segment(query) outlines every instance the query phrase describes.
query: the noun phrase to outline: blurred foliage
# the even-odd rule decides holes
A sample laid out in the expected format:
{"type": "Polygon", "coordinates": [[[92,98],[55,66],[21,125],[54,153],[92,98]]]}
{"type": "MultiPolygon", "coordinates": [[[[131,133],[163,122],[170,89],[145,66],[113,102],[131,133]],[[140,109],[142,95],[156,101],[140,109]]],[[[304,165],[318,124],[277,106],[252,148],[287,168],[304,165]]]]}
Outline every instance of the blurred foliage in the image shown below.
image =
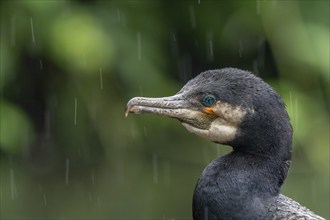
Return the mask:
{"type": "Polygon", "coordinates": [[[190,219],[192,194],[198,177],[205,165],[218,156],[230,151],[228,147],[209,143],[189,133],[176,121],[158,117],[144,116],[124,118],[123,113],[127,99],[134,96],[166,96],[176,93],[185,82],[203,70],[231,66],[252,71],[273,86],[285,100],[294,130],[294,155],[292,169],[281,191],[324,217],[329,219],[329,9],[329,1],[209,1],[203,0],[181,1],[51,1],[1,1],[0,118],[0,179],[1,219],[142,219],[190,219]]]}

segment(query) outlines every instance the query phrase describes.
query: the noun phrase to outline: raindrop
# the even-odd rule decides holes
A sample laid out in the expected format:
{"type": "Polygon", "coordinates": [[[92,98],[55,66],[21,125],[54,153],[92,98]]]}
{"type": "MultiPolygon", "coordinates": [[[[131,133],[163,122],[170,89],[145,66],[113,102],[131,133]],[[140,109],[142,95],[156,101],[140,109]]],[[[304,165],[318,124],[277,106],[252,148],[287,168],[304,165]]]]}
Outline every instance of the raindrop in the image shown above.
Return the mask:
{"type": "Polygon", "coordinates": [[[41,58],[40,61],[40,69],[43,70],[43,64],[41,58]]]}
{"type": "Polygon", "coordinates": [[[43,193],[44,205],[47,206],[47,201],[45,193],[44,195],[43,193]]]}
{"type": "Polygon", "coordinates": [[[153,182],[156,184],[158,184],[158,159],[156,154],[153,154],[152,160],[153,166],[153,182]]]}
{"type": "Polygon", "coordinates": [[[209,43],[210,49],[210,56],[213,57],[213,43],[210,39],[209,43]]]}
{"type": "Polygon", "coordinates": [[[290,102],[290,112],[291,118],[293,115],[292,116],[293,113],[293,104],[292,97],[292,93],[290,90],[289,94],[290,102]]]}
{"type": "Polygon", "coordinates": [[[200,4],[200,0],[198,0],[198,4],[200,4]]]}
{"type": "Polygon", "coordinates": [[[243,49],[243,41],[241,40],[239,40],[239,50],[238,48],[239,57],[242,57],[243,49]]]}
{"type": "Polygon", "coordinates": [[[93,185],[95,185],[95,181],[94,174],[92,174],[91,177],[93,185]]]}
{"type": "Polygon", "coordinates": [[[66,160],[66,165],[65,180],[65,184],[68,185],[69,183],[69,162],[70,162],[68,158],[66,160]]]}
{"type": "Polygon", "coordinates": [[[169,161],[165,160],[167,161],[164,161],[163,166],[164,180],[165,186],[169,186],[171,181],[171,176],[170,165],[169,161]]]}
{"type": "Polygon", "coordinates": [[[191,26],[194,30],[196,27],[196,20],[194,6],[192,5],[190,5],[189,8],[190,19],[191,23],[191,26]]]}
{"type": "Polygon", "coordinates": [[[144,127],[144,134],[145,138],[147,135],[147,131],[145,125],[144,127]]]}
{"type": "Polygon", "coordinates": [[[142,45],[141,40],[141,32],[137,32],[137,52],[138,60],[141,61],[142,57],[142,50],[141,43],[142,45]]]}
{"type": "Polygon", "coordinates": [[[11,16],[11,45],[14,46],[16,45],[16,18],[13,14],[13,16],[11,16]]]}
{"type": "Polygon", "coordinates": [[[101,207],[101,202],[99,197],[97,197],[97,201],[98,207],[101,207]]]}
{"type": "Polygon", "coordinates": [[[44,118],[45,116],[45,138],[48,139],[49,139],[51,135],[50,136],[51,131],[50,124],[50,114],[49,110],[46,110],[45,114],[44,118]]]}
{"type": "Polygon", "coordinates": [[[259,75],[258,61],[256,60],[257,59],[253,60],[253,70],[256,75],[259,75]]]}
{"type": "Polygon", "coordinates": [[[176,37],[174,32],[172,35],[174,41],[176,41],[176,37]]]}
{"type": "Polygon", "coordinates": [[[296,97],[295,102],[295,110],[294,114],[295,124],[295,129],[299,128],[298,127],[298,100],[296,97]]]}
{"type": "Polygon", "coordinates": [[[177,38],[175,34],[176,33],[172,33],[171,38],[171,42],[170,40],[171,46],[171,52],[174,57],[177,57],[179,53],[178,46],[177,38]]]}
{"type": "Polygon", "coordinates": [[[257,0],[256,3],[256,10],[258,15],[260,15],[260,0],[257,0]]]}
{"type": "Polygon", "coordinates": [[[17,194],[15,180],[14,175],[14,171],[12,167],[10,170],[10,175],[11,191],[11,199],[13,200],[17,197],[14,195],[17,194]],[[15,192],[16,190],[16,193],[15,192]]]}
{"type": "Polygon", "coordinates": [[[291,164],[291,162],[292,161],[288,160],[284,162],[288,165],[288,168],[291,164]]]}
{"type": "Polygon", "coordinates": [[[31,30],[32,38],[32,42],[35,43],[35,36],[34,32],[33,21],[32,17],[30,17],[31,30]]]}
{"type": "Polygon", "coordinates": [[[258,60],[259,66],[263,68],[265,65],[265,61],[266,47],[265,40],[263,36],[260,36],[258,44],[259,44],[258,47],[258,60]]]}
{"type": "Polygon", "coordinates": [[[77,98],[75,98],[74,109],[74,124],[76,127],[77,119],[77,98]]]}
{"type": "Polygon", "coordinates": [[[119,8],[117,8],[117,17],[119,23],[121,20],[121,16],[119,8]]]}
{"type": "Polygon", "coordinates": [[[100,87],[102,91],[103,89],[103,78],[102,73],[103,75],[102,70],[102,69],[100,66],[100,87]]]}
{"type": "Polygon", "coordinates": [[[186,82],[187,80],[191,78],[192,68],[192,60],[190,55],[188,54],[184,55],[186,56],[181,57],[178,60],[178,70],[181,80],[186,82]]]}
{"type": "Polygon", "coordinates": [[[206,36],[207,42],[207,59],[210,63],[211,62],[214,60],[213,47],[213,32],[208,32],[206,36]]]}

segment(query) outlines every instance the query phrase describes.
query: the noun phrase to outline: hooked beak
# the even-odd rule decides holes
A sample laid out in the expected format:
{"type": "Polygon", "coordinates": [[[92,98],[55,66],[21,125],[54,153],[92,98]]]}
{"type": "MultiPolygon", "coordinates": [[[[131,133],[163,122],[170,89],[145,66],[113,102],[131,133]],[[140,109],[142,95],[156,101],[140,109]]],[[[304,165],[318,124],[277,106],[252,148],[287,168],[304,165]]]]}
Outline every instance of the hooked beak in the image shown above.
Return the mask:
{"type": "Polygon", "coordinates": [[[191,106],[189,102],[185,100],[182,95],[176,95],[172,96],[159,98],[154,98],[136,97],[131,99],[127,104],[125,112],[125,117],[127,117],[129,113],[141,114],[142,113],[148,113],[156,115],[161,115],[176,118],[182,117],[184,113],[186,113],[191,106]]]}
{"type": "Polygon", "coordinates": [[[133,113],[137,114],[148,113],[156,115],[160,115],[178,119],[183,125],[187,124],[200,129],[208,129],[211,123],[217,116],[209,109],[202,108],[191,102],[187,99],[181,94],[175,94],[177,95],[167,97],[159,98],[154,98],[136,97],[131,99],[127,104],[125,112],[125,116],[127,117],[129,113],[133,113]]]}

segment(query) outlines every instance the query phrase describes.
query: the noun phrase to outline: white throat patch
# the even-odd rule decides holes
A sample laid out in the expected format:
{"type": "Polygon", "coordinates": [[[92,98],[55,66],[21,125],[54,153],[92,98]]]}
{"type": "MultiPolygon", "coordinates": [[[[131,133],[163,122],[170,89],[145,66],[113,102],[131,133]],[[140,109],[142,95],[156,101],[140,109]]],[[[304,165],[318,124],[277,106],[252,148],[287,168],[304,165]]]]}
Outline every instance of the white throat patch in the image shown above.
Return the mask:
{"type": "Polygon", "coordinates": [[[182,123],[183,126],[189,131],[199,136],[208,140],[213,141],[211,142],[223,143],[227,142],[231,140],[235,137],[237,131],[237,127],[223,124],[222,123],[221,121],[224,121],[220,118],[217,118],[211,123],[210,128],[206,130],[197,128],[191,125],[186,123],[182,123]]]}
{"type": "Polygon", "coordinates": [[[213,142],[221,143],[225,143],[234,139],[238,129],[240,123],[248,112],[253,113],[254,111],[250,109],[246,109],[240,106],[233,106],[227,103],[218,102],[213,108],[214,114],[219,116],[213,120],[210,125],[208,129],[201,129],[193,126],[193,125],[183,122],[182,125],[189,131],[195,134],[213,142]]]}

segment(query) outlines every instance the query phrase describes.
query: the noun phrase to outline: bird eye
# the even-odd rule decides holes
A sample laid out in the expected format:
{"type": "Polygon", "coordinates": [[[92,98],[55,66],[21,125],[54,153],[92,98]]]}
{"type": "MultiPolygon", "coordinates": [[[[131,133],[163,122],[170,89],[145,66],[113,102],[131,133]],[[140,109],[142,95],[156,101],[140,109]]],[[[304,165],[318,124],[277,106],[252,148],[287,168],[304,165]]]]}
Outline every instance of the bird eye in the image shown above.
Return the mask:
{"type": "Polygon", "coordinates": [[[203,98],[202,102],[204,106],[209,107],[215,104],[216,100],[214,96],[212,95],[207,95],[203,98]]]}

